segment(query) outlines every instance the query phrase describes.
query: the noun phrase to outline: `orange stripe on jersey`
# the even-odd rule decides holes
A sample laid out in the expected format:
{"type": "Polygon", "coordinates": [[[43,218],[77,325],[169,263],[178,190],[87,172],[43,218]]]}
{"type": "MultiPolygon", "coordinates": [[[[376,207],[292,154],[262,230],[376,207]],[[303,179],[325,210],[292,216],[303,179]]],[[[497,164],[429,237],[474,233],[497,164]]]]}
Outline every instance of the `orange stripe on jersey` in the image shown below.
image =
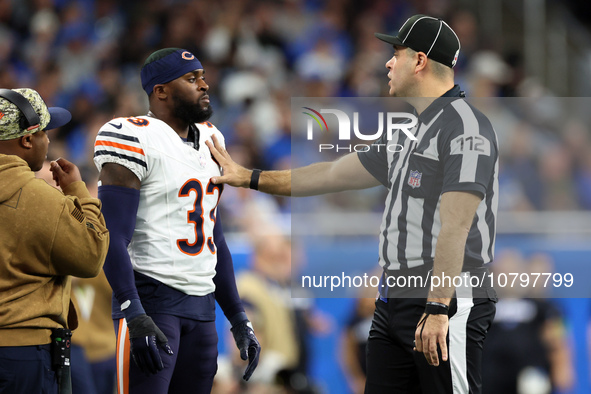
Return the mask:
{"type": "Polygon", "coordinates": [[[95,146],[110,146],[121,149],[145,155],[143,149],[135,147],[110,141],[98,140],[95,142],[95,146]]]}
{"type": "Polygon", "coordinates": [[[129,383],[130,349],[129,334],[125,319],[119,319],[119,328],[117,338],[117,352],[116,356],[117,376],[117,394],[129,394],[129,383]]]}

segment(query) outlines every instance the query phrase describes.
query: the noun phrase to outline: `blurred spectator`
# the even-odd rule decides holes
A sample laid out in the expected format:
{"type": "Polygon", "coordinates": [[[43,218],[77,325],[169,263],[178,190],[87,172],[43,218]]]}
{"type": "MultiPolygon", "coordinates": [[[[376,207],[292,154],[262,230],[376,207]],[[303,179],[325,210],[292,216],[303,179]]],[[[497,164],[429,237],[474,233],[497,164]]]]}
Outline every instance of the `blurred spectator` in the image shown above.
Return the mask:
{"type": "Polygon", "coordinates": [[[79,314],[79,326],[74,332],[72,339],[72,394],[113,394],[116,382],[116,344],[111,317],[111,289],[102,270],[97,278],[73,281],[72,299],[79,314]]]}
{"type": "Polygon", "coordinates": [[[261,333],[260,335],[266,349],[265,355],[261,358],[260,369],[256,376],[263,380],[272,381],[277,371],[286,368],[296,368],[299,352],[299,347],[295,330],[294,319],[291,303],[290,290],[288,286],[291,276],[291,271],[289,255],[290,251],[288,241],[281,235],[259,236],[255,244],[252,272],[243,272],[237,279],[239,291],[246,305],[252,310],[253,324],[261,333]]]}
{"type": "Polygon", "coordinates": [[[257,374],[252,376],[252,381],[270,385],[274,383],[277,373],[283,369],[296,369],[300,351],[295,330],[295,317],[292,310],[289,284],[290,276],[290,259],[286,258],[290,252],[288,241],[281,235],[258,236],[255,246],[255,250],[253,258],[253,270],[240,274],[237,278],[238,289],[254,327],[265,350],[261,357],[257,374]]]}
{"type": "MultiPolygon", "coordinates": [[[[498,289],[500,297],[495,318],[487,336],[483,356],[483,393],[530,394],[549,394],[555,390],[562,392],[572,389],[574,384],[574,369],[572,364],[570,347],[566,337],[563,319],[559,310],[551,300],[542,298],[528,298],[544,296],[536,285],[536,290],[516,285],[498,289]]],[[[552,266],[546,255],[536,255],[527,260],[516,250],[508,250],[500,254],[493,265],[493,271],[495,275],[503,274],[507,275],[536,272],[552,272],[552,266]]]]}
{"type": "Polygon", "coordinates": [[[292,298],[290,283],[291,279],[291,242],[284,236],[275,232],[255,235],[252,269],[238,275],[237,283],[240,294],[264,349],[256,374],[251,378],[252,383],[257,384],[256,393],[271,392],[271,387],[282,388],[289,393],[312,393],[316,392],[312,383],[307,375],[308,361],[307,336],[310,331],[322,332],[326,330],[326,323],[311,310],[310,300],[292,298]]]}
{"type": "Polygon", "coordinates": [[[473,55],[470,63],[468,77],[469,84],[467,92],[470,97],[497,97],[500,95],[502,86],[509,83],[512,78],[512,71],[509,65],[504,62],[498,54],[492,51],[479,51],[473,55]]]}
{"type": "Polygon", "coordinates": [[[573,164],[568,148],[562,144],[551,144],[545,152],[541,155],[540,168],[541,181],[544,188],[542,195],[543,197],[543,207],[547,210],[573,210],[578,207],[576,189],[572,175],[573,171],[573,164]]]}
{"type": "Polygon", "coordinates": [[[341,342],[342,353],[339,357],[350,389],[353,394],[362,394],[365,392],[366,370],[366,347],[373,316],[375,309],[375,295],[378,289],[372,288],[363,288],[359,295],[361,296],[356,300],[355,307],[346,325],[344,333],[341,342]]]}

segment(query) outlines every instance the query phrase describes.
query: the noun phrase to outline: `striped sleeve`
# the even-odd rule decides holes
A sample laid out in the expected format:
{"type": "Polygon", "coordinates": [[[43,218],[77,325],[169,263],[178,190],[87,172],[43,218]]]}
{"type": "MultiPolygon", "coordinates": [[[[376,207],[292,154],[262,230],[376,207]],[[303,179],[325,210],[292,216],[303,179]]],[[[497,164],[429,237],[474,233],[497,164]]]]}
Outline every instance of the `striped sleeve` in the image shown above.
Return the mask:
{"type": "Polygon", "coordinates": [[[135,174],[141,182],[146,175],[148,168],[146,155],[136,131],[133,126],[128,125],[121,119],[114,119],[102,126],[96,138],[94,148],[94,162],[100,172],[104,164],[109,163],[113,163],[121,165],[127,168],[135,174]]]}
{"type": "Polygon", "coordinates": [[[386,147],[388,143],[387,137],[387,133],[383,133],[381,137],[373,143],[371,149],[365,151],[361,151],[357,153],[359,159],[368,172],[369,172],[380,182],[386,187],[389,188],[388,160],[386,147]]]}
{"type": "Polygon", "coordinates": [[[442,192],[453,191],[466,191],[475,192],[484,197],[494,175],[494,170],[498,155],[495,133],[489,120],[481,113],[463,100],[456,100],[451,104],[456,111],[448,111],[454,117],[447,122],[449,129],[445,132],[439,133],[440,137],[439,145],[440,159],[443,165],[443,185],[442,192]]]}

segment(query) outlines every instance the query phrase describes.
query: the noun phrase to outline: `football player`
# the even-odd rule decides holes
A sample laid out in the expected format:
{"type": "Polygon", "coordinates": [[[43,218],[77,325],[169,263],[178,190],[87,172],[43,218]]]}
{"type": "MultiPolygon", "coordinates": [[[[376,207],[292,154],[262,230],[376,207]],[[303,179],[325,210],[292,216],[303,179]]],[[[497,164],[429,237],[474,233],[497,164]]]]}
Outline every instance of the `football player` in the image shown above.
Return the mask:
{"type": "Polygon", "coordinates": [[[220,175],[220,170],[204,141],[216,136],[220,142],[224,137],[215,126],[207,121],[212,113],[202,64],[191,52],[177,48],[166,48],[155,52],[148,57],[141,70],[142,85],[149,97],[150,111],[146,116],[115,118],[101,127],[95,142],[94,160],[100,172],[99,193],[111,239],[105,272],[114,291],[113,314],[117,336],[118,393],[210,393],[217,366],[217,335],[215,327],[215,303],[216,299],[232,326],[232,332],[242,358],[249,361],[243,378],[248,381],[258,362],[260,347],[245,313],[236,288],[232,259],[224,238],[221,221],[217,208],[223,188],[210,182],[211,177],[220,175]]]}

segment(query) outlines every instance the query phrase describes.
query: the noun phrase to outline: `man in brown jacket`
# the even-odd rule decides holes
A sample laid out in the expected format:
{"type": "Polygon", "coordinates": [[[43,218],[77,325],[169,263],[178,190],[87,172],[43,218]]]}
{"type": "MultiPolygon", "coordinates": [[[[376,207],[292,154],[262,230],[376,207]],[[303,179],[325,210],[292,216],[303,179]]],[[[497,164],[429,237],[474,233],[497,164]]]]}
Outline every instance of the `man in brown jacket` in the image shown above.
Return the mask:
{"type": "Polygon", "coordinates": [[[46,131],[66,124],[71,118],[70,112],[61,108],[48,108],[38,93],[31,89],[0,90],[0,393],[58,393],[57,377],[52,369],[50,346],[52,330],[63,328],[76,329],[77,322],[75,310],[70,307],[70,275],[80,277],[95,277],[101,269],[107,252],[109,239],[99,200],[91,197],[75,165],[62,158],[51,163],[51,171],[63,193],[34,176],[34,171],[40,170],[47,154],[49,141],[46,131]]]}

